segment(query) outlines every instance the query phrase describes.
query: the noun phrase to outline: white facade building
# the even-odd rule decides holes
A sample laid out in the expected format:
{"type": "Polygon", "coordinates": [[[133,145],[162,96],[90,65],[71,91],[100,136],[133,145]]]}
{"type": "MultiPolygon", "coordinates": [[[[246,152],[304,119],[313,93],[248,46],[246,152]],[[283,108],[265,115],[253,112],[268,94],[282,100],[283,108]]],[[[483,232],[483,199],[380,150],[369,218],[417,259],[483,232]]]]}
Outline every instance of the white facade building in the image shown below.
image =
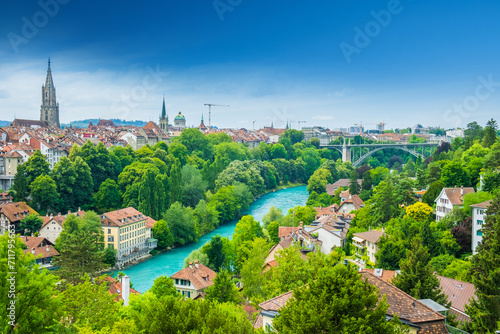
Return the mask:
{"type": "Polygon", "coordinates": [[[477,248],[482,241],[482,233],[481,229],[485,221],[487,208],[490,207],[492,200],[480,203],[471,206],[473,210],[472,223],[472,243],[471,247],[474,256],[477,252],[477,248]]]}
{"type": "Polygon", "coordinates": [[[453,211],[454,207],[463,207],[463,198],[466,194],[475,192],[473,188],[469,187],[456,187],[454,188],[443,188],[441,192],[435,201],[436,203],[436,221],[443,219],[446,214],[453,211]]]}

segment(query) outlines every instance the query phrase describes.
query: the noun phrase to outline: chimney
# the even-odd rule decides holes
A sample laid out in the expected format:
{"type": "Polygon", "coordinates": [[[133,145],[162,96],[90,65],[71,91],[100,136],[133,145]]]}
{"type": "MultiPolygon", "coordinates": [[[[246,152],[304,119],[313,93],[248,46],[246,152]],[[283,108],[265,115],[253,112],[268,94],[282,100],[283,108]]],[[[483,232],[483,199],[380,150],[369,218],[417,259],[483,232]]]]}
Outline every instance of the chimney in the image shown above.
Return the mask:
{"type": "Polygon", "coordinates": [[[371,231],[371,226],[369,226],[369,231],[371,231]]]}
{"type": "Polygon", "coordinates": [[[61,216],[61,214],[62,213],[58,212],[58,216],[61,216]]]}
{"type": "Polygon", "coordinates": [[[463,195],[463,184],[461,187],[461,195],[463,195]]]}
{"type": "Polygon", "coordinates": [[[31,233],[31,237],[34,237],[34,235],[35,234],[31,233]]]}
{"type": "Polygon", "coordinates": [[[382,233],[385,233],[385,227],[382,227],[382,233]]]}
{"type": "Polygon", "coordinates": [[[122,281],[122,293],[123,305],[126,306],[128,305],[130,293],[130,277],[126,275],[124,277],[123,275],[121,279],[122,281]]]}
{"type": "Polygon", "coordinates": [[[197,260],[195,260],[195,266],[198,270],[199,268],[199,261],[197,260]]]}
{"type": "Polygon", "coordinates": [[[71,210],[68,210],[68,215],[72,214],[71,213],[71,210]]]}
{"type": "Polygon", "coordinates": [[[47,244],[46,249],[47,250],[45,251],[50,252],[49,246],[47,244]]]}
{"type": "Polygon", "coordinates": [[[78,211],[81,211],[81,208],[79,206],[78,211]]]}
{"type": "Polygon", "coordinates": [[[31,250],[32,254],[35,254],[35,248],[32,248],[32,252],[31,250]]]}
{"type": "Polygon", "coordinates": [[[193,262],[189,262],[189,268],[192,269],[193,269],[193,262]]]}
{"type": "Polygon", "coordinates": [[[206,280],[207,281],[209,281],[209,275],[207,273],[206,280]]]}
{"type": "Polygon", "coordinates": [[[28,240],[28,236],[26,236],[26,243],[28,240]]]}

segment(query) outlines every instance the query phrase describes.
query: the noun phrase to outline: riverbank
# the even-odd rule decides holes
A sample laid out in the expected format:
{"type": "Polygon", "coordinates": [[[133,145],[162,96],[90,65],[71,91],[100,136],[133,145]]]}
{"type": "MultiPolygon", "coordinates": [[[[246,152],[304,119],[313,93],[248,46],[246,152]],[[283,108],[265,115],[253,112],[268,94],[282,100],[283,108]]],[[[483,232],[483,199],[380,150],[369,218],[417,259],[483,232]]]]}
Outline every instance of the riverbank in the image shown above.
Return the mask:
{"type": "Polygon", "coordinates": [[[257,195],[256,198],[257,199],[266,194],[272,193],[277,191],[280,190],[297,187],[303,186],[307,186],[307,184],[305,183],[296,182],[290,183],[289,181],[289,183],[285,185],[281,185],[276,187],[272,189],[267,190],[261,194],[257,195]]]}
{"type": "MultiPolygon", "coordinates": [[[[231,239],[235,229],[238,220],[234,220],[221,225],[214,230],[199,238],[197,243],[192,243],[187,245],[179,246],[146,258],[138,264],[127,266],[120,270],[131,277],[131,281],[134,285],[134,289],[143,292],[147,291],[152,285],[155,278],[162,275],[170,276],[184,267],[184,260],[193,250],[198,249],[210,241],[213,236],[220,235],[231,239]]],[[[281,209],[285,212],[298,205],[304,205],[308,197],[308,193],[304,185],[291,187],[292,186],[287,184],[281,190],[264,194],[254,201],[246,211],[242,212],[242,215],[252,215],[256,221],[261,221],[263,216],[269,211],[270,207],[274,206],[281,209]]]]}

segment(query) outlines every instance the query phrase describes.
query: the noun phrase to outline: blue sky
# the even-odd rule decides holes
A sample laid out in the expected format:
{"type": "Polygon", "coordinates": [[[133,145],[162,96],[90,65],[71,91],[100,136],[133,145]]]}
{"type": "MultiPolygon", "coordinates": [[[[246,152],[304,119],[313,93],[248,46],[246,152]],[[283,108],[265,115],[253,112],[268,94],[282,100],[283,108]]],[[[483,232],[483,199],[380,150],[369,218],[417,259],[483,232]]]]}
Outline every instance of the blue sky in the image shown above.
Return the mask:
{"type": "Polygon", "coordinates": [[[416,123],[451,128],[476,120],[482,124],[499,113],[500,101],[500,46],[498,34],[500,30],[500,2],[492,0],[480,1],[369,1],[354,0],[305,2],[301,1],[196,0],[178,1],[85,1],[68,0],[10,1],[0,4],[0,119],[39,118],[40,89],[45,79],[47,57],[51,57],[62,122],[92,117],[157,120],[164,93],[170,117],[182,110],[189,125],[198,125],[202,113],[207,117],[206,103],[229,104],[229,108],[214,108],[212,118],[213,124],[223,127],[247,127],[269,125],[272,120],[278,127],[289,120],[295,128],[299,121],[306,121],[305,126],[322,125],[332,129],[362,122],[369,128],[383,120],[390,128],[410,126],[416,123]]]}

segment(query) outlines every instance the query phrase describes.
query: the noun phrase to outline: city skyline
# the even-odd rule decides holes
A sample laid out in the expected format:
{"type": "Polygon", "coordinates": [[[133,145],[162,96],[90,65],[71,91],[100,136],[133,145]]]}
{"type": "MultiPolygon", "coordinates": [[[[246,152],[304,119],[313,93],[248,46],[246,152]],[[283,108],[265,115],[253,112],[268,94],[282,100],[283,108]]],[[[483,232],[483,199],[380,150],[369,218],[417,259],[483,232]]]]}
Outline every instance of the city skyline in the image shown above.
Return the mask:
{"type": "Polygon", "coordinates": [[[231,108],[213,108],[212,123],[220,127],[234,127],[257,128],[270,125],[284,126],[288,119],[296,129],[298,121],[306,121],[302,126],[348,127],[362,121],[369,129],[383,120],[390,129],[420,124],[445,128],[462,127],[474,119],[483,125],[497,112],[500,105],[500,84],[499,61],[494,57],[499,48],[488,35],[500,25],[497,20],[500,4],[489,0],[478,6],[448,1],[433,5],[413,1],[378,1],[369,4],[343,1],[333,4],[322,1],[313,6],[293,1],[286,6],[241,2],[238,6],[216,8],[212,2],[194,6],[181,3],[156,3],[157,8],[133,6],[129,3],[108,3],[95,7],[61,0],[51,6],[11,4],[2,14],[0,50],[0,94],[2,119],[25,118],[36,119],[40,109],[40,87],[44,82],[47,58],[51,57],[54,83],[57,88],[61,123],[88,118],[118,118],[132,120],[157,121],[165,94],[167,113],[171,118],[181,110],[190,125],[197,126],[203,113],[206,120],[209,113],[205,103],[229,104],[231,108]]]}

